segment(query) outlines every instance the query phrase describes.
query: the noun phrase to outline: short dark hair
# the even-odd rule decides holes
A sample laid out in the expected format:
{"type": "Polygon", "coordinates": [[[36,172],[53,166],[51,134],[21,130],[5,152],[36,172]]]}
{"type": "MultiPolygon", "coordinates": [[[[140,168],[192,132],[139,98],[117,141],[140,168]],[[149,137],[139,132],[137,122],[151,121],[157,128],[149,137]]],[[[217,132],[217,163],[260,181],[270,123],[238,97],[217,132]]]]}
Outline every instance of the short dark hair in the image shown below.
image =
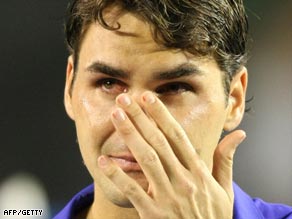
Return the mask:
{"type": "Polygon", "coordinates": [[[96,21],[105,28],[112,30],[119,30],[119,24],[112,26],[107,23],[103,16],[103,11],[110,6],[117,4],[123,10],[128,11],[140,17],[152,25],[154,39],[168,48],[178,48],[200,56],[210,56],[215,59],[220,69],[225,72],[224,83],[225,91],[228,96],[232,78],[242,66],[246,64],[247,56],[248,28],[247,16],[244,9],[243,0],[75,0],[69,5],[67,19],[65,25],[66,39],[67,45],[71,54],[73,55],[76,67],[77,69],[80,45],[85,32],[90,24],[96,21]]]}

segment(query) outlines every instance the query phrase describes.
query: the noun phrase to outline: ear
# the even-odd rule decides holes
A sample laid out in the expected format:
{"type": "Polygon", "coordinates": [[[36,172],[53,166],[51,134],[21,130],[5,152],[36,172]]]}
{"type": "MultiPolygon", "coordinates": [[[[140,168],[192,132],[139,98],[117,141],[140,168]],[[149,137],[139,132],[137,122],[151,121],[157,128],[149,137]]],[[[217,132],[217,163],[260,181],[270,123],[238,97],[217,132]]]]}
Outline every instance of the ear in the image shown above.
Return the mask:
{"type": "Polygon", "coordinates": [[[233,78],[230,85],[230,91],[228,101],[228,108],[226,120],[224,126],[224,130],[229,131],[235,129],[240,123],[243,117],[245,110],[245,100],[247,87],[248,79],[248,75],[247,70],[244,66],[233,78]]]}
{"type": "Polygon", "coordinates": [[[72,92],[74,76],[74,64],[72,55],[68,57],[66,72],[66,77],[64,95],[64,103],[66,111],[69,117],[73,120],[74,120],[74,113],[72,107],[72,92]]]}

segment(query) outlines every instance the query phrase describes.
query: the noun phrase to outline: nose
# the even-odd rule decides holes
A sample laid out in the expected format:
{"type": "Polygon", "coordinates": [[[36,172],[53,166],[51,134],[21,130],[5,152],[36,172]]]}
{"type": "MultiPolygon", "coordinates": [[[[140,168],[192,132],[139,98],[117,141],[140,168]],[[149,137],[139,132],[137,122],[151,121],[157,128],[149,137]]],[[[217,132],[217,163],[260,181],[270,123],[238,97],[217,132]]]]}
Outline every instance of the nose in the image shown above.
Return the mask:
{"type": "Polygon", "coordinates": [[[142,95],[147,91],[151,91],[144,88],[131,88],[133,89],[129,89],[127,93],[127,95],[129,95],[132,100],[136,102],[141,106],[142,95]]]}
{"type": "Polygon", "coordinates": [[[149,113],[142,107],[142,95],[147,91],[151,91],[147,89],[138,88],[140,89],[137,88],[135,89],[131,89],[126,92],[126,96],[127,94],[130,98],[132,102],[136,102],[144,113],[150,120],[151,122],[155,124],[156,127],[156,124],[149,113]]]}

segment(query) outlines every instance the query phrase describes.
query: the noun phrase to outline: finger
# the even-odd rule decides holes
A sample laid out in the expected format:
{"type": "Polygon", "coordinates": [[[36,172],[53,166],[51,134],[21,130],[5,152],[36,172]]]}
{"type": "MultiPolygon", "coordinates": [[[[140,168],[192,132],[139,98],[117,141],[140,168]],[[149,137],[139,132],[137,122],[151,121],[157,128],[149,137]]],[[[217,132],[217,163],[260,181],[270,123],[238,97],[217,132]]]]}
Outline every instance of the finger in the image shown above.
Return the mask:
{"type": "Polygon", "coordinates": [[[125,142],[131,152],[142,169],[148,181],[153,187],[153,194],[157,191],[161,191],[169,188],[169,179],[157,154],[153,148],[149,145],[137,130],[133,124],[125,113],[120,107],[112,111],[112,121],[118,133],[125,142]]]}
{"type": "Polygon", "coordinates": [[[151,116],[155,121],[162,132],[163,132],[172,148],[182,164],[188,169],[192,169],[194,162],[199,161],[199,157],[194,148],[187,135],[179,123],[178,123],[165,106],[157,97],[150,92],[145,92],[142,96],[142,103],[144,108],[151,116]]]}
{"type": "Polygon", "coordinates": [[[151,209],[153,205],[153,200],[146,193],[138,183],[130,177],[125,174],[116,164],[107,157],[105,156],[100,156],[98,159],[98,163],[99,167],[104,174],[112,181],[123,194],[127,198],[129,199],[132,204],[137,210],[138,212],[144,209],[151,209]]]}
{"type": "Polygon", "coordinates": [[[213,167],[213,176],[217,181],[223,188],[226,191],[230,194],[232,194],[232,183],[233,173],[232,169],[233,165],[233,160],[234,154],[238,145],[246,138],[246,136],[245,132],[241,130],[237,130],[224,137],[219,144],[216,149],[214,154],[213,167]]]}
{"type": "Polygon", "coordinates": [[[148,143],[157,153],[166,171],[170,175],[175,175],[174,171],[177,171],[181,164],[177,158],[163,133],[159,129],[155,123],[147,116],[138,103],[134,101],[126,94],[122,94],[117,97],[117,104],[124,109],[131,120],[135,125],[137,129],[148,143]]]}

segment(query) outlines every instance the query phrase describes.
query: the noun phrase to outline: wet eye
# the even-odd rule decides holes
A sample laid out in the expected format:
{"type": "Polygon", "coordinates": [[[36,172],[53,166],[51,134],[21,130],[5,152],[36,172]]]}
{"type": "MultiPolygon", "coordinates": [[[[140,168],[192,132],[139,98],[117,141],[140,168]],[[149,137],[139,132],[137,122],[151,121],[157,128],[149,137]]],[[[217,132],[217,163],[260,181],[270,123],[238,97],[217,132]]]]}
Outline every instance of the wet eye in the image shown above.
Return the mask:
{"type": "Polygon", "coordinates": [[[189,91],[193,91],[194,90],[192,86],[188,84],[184,83],[180,83],[176,82],[175,83],[171,83],[165,84],[161,86],[156,89],[156,93],[160,94],[171,95],[179,94],[185,92],[189,91]]]}
{"type": "Polygon", "coordinates": [[[105,78],[107,79],[103,79],[97,82],[97,86],[101,88],[102,91],[110,94],[114,94],[116,95],[127,91],[127,87],[126,84],[116,79],[110,78],[105,78]]]}
{"type": "Polygon", "coordinates": [[[102,81],[102,85],[104,89],[108,89],[108,90],[113,88],[114,86],[117,82],[116,80],[112,79],[105,79],[103,80],[102,81]]]}

